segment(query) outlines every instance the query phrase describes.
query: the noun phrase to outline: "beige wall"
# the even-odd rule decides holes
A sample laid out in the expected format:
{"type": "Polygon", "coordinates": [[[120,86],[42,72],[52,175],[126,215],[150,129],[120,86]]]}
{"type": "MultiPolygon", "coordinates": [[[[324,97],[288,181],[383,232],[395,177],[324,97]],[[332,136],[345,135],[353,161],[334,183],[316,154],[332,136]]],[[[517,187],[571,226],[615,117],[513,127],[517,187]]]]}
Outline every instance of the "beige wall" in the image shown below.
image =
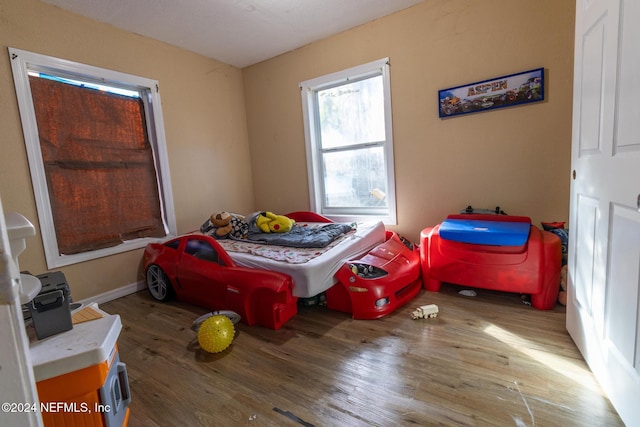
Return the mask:
{"type": "Polygon", "coordinates": [[[416,242],[420,230],[467,206],[490,208],[500,205],[507,213],[531,216],[534,222],[568,220],[569,197],[574,16],[575,0],[482,0],[427,0],[422,4],[264,62],[243,70],[256,208],[283,212],[309,208],[308,188],[300,94],[298,84],[302,81],[385,57],[390,57],[398,221],[394,229],[416,242]],[[437,92],[441,89],[531,69],[545,67],[546,98],[544,102],[440,120],[438,117],[437,92]]]}
{"type": "MultiPolygon", "coordinates": [[[[433,0],[243,70],[72,14],[36,0],[0,0],[0,45],[6,54],[0,54],[0,148],[0,195],[6,210],[20,211],[38,227],[38,222],[7,49],[10,46],[159,80],[160,84],[178,227],[180,233],[196,229],[210,212],[223,209],[246,213],[261,208],[281,213],[308,208],[309,204],[299,82],[387,56],[391,63],[398,225],[392,228],[417,241],[419,230],[470,204],[480,207],[502,206],[508,213],[529,215],[535,220],[568,220],[574,0],[482,0],[433,0]],[[546,69],[547,99],[541,103],[441,120],[437,117],[437,90],[542,66],[546,69]]],[[[141,250],[62,268],[71,284],[73,297],[79,301],[138,281],[141,250]]],[[[20,259],[21,268],[37,274],[47,271],[39,232],[20,259]]]]}
{"type": "MultiPolygon", "coordinates": [[[[19,211],[37,226],[38,236],[30,239],[26,250],[20,259],[20,268],[36,274],[47,272],[38,223],[7,47],[13,47],[159,80],[178,229],[181,233],[196,229],[212,211],[218,210],[251,211],[254,206],[241,70],[171,46],[80,17],[36,0],[0,0],[0,79],[0,148],[0,193],[5,211],[19,211]]],[[[138,271],[142,250],[130,252],[62,268],[71,286],[72,297],[76,300],[85,299],[135,282],[141,278],[138,271]]]]}

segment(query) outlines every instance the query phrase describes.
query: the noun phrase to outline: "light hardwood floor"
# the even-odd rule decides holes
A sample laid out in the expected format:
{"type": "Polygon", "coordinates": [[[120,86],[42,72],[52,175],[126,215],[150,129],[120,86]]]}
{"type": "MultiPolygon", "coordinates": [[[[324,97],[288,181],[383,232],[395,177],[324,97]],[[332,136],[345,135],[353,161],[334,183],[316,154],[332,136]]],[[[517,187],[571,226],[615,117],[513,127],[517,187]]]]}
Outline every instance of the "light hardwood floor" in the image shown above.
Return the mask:
{"type": "Polygon", "coordinates": [[[278,331],[237,324],[235,341],[223,353],[213,354],[201,350],[190,324],[209,310],[176,302],[157,303],[144,291],[101,305],[102,310],[121,316],[123,327],[119,341],[120,358],[127,365],[132,395],[130,426],[437,426],[619,426],[623,425],[587,367],[565,329],[565,310],[560,305],[551,311],[540,311],[522,304],[519,295],[477,290],[477,297],[461,297],[458,286],[444,285],[439,293],[422,291],[414,300],[391,315],[378,320],[353,320],[346,314],[319,307],[301,307],[298,314],[278,331]],[[413,320],[409,314],[420,305],[436,303],[440,311],[438,318],[413,320]]]}

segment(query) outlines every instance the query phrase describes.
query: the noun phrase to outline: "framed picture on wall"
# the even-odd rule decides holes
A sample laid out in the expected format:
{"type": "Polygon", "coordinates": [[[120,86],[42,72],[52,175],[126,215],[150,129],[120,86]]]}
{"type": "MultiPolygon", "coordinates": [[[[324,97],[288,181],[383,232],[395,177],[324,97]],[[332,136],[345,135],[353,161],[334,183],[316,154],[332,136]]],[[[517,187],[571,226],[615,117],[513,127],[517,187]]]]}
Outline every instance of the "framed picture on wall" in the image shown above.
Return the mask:
{"type": "Polygon", "coordinates": [[[544,67],[467,84],[438,91],[438,101],[439,117],[443,118],[512,106],[544,100],[544,67]]]}

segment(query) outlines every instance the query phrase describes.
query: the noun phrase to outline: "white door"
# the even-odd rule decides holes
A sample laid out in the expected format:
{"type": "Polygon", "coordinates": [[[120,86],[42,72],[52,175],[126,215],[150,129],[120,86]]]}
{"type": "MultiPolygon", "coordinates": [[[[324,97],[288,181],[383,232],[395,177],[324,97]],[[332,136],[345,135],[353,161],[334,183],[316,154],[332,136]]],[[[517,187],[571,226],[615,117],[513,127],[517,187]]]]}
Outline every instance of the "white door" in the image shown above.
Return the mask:
{"type": "Polygon", "coordinates": [[[42,420],[38,405],[39,404],[29,351],[29,342],[25,329],[24,321],[16,283],[19,273],[12,258],[11,249],[6,229],[5,216],[0,199],[0,349],[0,401],[2,405],[0,412],[0,426],[42,426],[42,420]]]}
{"type": "Polygon", "coordinates": [[[624,422],[629,426],[640,426],[640,98],[640,2],[636,0],[576,0],[576,21],[573,120],[571,208],[569,247],[569,300],[567,306],[567,329],[624,422]]]}

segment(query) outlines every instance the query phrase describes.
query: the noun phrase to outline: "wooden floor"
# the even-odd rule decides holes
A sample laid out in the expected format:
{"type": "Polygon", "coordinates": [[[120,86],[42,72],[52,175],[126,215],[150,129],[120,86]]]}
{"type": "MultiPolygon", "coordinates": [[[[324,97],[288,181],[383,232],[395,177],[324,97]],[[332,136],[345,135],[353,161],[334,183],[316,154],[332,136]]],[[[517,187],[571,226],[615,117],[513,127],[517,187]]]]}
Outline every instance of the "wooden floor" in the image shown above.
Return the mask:
{"type": "Polygon", "coordinates": [[[201,350],[190,324],[208,310],[176,302],[158,304],[144,291],[101,305],[102,310],[121,316],[123,328],[119,341],[120,357],[127,366],[133,398],[129,426],[431,426],[619,426],[623,424],[591,374],[565,329],[565,310],[560,305],[551,311],[539,311],[522,304],[519,295],[477,290],[477,297],[460,296],[458,287],[445,285],[439,293],[422,292],[406,306],[381,320],[352,320],[348,315],[318,307],[301,307],[298,314],[278,331],[238,324],[233,344],[222,353],[212,354],[201,350]],[[436,303],[441,311],[436,319],[412,320],[410,313],[420,305],[436,303]]]}

